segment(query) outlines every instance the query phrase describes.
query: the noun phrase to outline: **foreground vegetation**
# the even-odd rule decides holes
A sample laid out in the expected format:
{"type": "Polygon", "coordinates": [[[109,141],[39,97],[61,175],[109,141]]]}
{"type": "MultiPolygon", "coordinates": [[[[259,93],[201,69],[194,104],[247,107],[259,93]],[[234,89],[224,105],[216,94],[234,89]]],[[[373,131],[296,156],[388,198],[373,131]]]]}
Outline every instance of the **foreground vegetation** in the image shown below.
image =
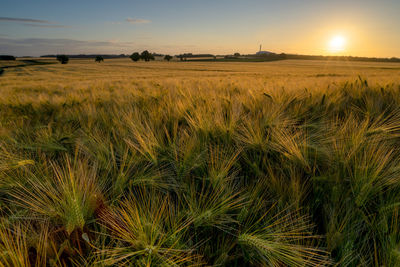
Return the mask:
{"type": "Polygon", "coordinates": [[[71,61],[68,65],[31,66],[24,69],[14,68],[0,79],[0,266],[92,266],[127,265],[146,266],[398,266],[400,262],[399,204],[400,186],[400,84],[396,79],[398,65],[374,65],[350,66],[353,73],[369,74],[370,79],[354,76],[342,76],[349,72],[344,66],[322,66],[318,62],[311,66],[286,63],[271,65],[247,65],[176,63],[151,63],[132,66],[132,62],[118,61],[96,64],[92,61],[71,61]]]}

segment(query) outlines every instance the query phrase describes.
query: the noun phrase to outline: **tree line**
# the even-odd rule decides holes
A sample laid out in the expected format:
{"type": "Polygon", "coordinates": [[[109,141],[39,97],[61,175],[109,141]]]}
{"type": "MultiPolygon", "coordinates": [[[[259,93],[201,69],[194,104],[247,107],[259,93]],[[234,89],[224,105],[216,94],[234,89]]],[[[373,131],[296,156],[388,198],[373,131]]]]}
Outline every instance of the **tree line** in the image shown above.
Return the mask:
{"type": "MultiPolygon", "coordinates": [[[[154,54],[151,53],[147,50],[146,50],[142,52],[141,53],[137,52],[132,53],[129,57],[132,61],[136,62],[140,60],[143,60],[147,62],[150,61],[155,60],[154,54]]],[[[67,64],[69,61],[69,56],[67,55],[56,55],[56,59],[62,64],[67,64]]],[[[99,55],[95,57],[95,62],[96,62],[100,63],[104,61],[104,57],[100,55],[99,55]]],[[[169,61],[174,58],[170,55],[165,55],[164,58],[164,60],[169,61]]]]}
{"type": "MultiPolygon", "coordinates": [[[[139,54],[139,52],[134,52],[130,57],[131,60],[135,62],[140,61],[138,60],[143,60],[147,62],[148,61],[155,60],[154,54],[152,54],[147,50],[146,50],[139,54]]],[[[172,59],[173,59],[173,57],[169,55],[165,55],[164,58],[164,60],[169,61],[172,59]]]]}

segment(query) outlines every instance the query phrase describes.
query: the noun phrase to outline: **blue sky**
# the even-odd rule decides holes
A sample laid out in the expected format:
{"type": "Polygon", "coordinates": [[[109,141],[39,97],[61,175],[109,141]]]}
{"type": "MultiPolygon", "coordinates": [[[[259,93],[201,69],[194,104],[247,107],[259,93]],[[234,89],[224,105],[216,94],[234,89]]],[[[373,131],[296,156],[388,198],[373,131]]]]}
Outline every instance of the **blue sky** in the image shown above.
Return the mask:
{"type": "Polygon", "coordinates": [[[343,35],[347,41],[346,49],[341,53],[346,55],[400,57],[400,19],[397,14],[400,9],[400,0],[360,0],[346,1],[306,0],[302,1],[286,0],[274,1],[262,0],[204,0],[200,1],[184,0],[158,0],[154,1],[116,0],[81,1],[35,0],[0,0],[0,54],[29,55],[36,55],[55,53],[130,53],[146,49],[157,52],[174,54],[183,52],[224,54],[237,52],[244,53],[254,53],[258,48],[259,44],[263,44],[263,49],[278,52],[313,54],[329,54],[327,44],[334,35],[343,35]]]}

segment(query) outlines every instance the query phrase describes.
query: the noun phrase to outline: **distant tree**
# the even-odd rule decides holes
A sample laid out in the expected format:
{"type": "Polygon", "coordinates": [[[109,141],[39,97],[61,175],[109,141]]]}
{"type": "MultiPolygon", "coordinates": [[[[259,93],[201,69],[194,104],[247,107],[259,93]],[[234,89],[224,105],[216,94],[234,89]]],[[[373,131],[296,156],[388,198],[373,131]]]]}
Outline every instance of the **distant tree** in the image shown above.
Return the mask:
{"type": "Polygon", "coordinates": [[[67,64],[69,60],[69,57],[66,55],[57,55],[56,59],[62,64],[67,64]]]}
{"type": "Polygon", "coordinates": [[[140,58],[146,61],[154,60],[155,59],[153,55],[151,54],[146,50],[142,52],[140,56],[140,58]]]}
{"type": "Polygon", "coordinates": [[[187,61],[187,54],[181,54],[177,56],[181,61],[187,61]]]}
{"type": "Polygon", "coordinates": [[[104,58],[101,56],[96,56],[95,61],[96,62],[102,63],[100,62],[104,61],[104,58]]]}
{"type": "Polygon", "coordinates": [[[0,55],[0,60],[16,60],[16,58],[14,56],[10,55],[0,55]]]}
{"type": "Polygon", "coordinates": [[[141,58],[140,54],[138,52],[134,52],[136,53],[133,53],[130,57],[131,60],[135,62],[139,61],[141,58]]]}
{"type": "Polygon", "coordinates": [[[164,58],[164,60],[170,61],[173,57],[169,55],[165,55],[164,58]]]}
{"type": "Polygon", "coordinates": [[[235,53],[234,54],[235,57],[239,57],[240,55],[241,54],[237,52],[235,53]]]}

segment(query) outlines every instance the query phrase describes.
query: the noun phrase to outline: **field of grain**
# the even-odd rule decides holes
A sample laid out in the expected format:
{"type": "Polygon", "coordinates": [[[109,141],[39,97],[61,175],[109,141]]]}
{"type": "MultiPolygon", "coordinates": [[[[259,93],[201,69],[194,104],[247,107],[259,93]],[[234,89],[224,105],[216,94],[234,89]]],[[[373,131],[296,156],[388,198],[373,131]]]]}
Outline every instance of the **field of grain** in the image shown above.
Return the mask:
{"type": "Polygon", "coordinates": [[[7,68],[0,78],[0,266],[203,266],[400,266],[400,64],[287,60],[265,63],[184,62],[133,62],[128,59],[107,60],[103,63],[72,59],[67,65],[55,64],[7,68]]]}

